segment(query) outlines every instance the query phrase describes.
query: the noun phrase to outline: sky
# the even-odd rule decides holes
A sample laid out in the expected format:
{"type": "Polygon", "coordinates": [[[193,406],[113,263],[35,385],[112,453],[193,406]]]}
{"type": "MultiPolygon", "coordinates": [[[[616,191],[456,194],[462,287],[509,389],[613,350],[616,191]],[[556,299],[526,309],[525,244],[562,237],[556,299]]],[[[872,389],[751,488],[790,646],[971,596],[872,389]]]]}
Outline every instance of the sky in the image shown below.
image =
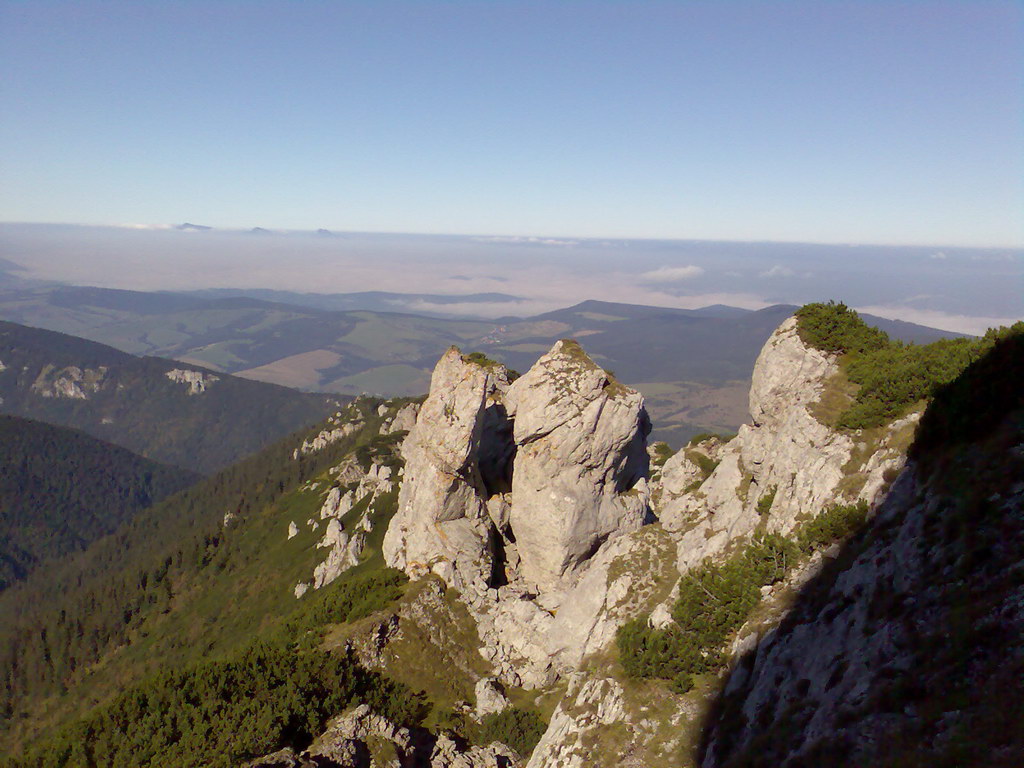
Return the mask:
{"type": "MultiPolygon", "coordinates": [[[[388,2],[16,2],[0,2],[0,221],[156,226],[191,221],[218,227],[536,237],[758,241],[1020,248],[1024,239],[1024,4],[1017,2],[388,2]]],[[[666,269],[701,265],[667,260],[666,269]]]]}

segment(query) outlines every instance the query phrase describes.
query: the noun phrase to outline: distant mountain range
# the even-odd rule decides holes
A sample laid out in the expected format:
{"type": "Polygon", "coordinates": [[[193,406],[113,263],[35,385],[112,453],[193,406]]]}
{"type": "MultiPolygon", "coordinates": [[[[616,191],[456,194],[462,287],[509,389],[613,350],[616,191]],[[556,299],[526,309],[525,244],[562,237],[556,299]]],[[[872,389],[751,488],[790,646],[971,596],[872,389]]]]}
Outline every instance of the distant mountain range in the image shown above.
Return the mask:
{"type": "MultiPolygon", "coordinates": [[[[454,343],[465,351],[480,350],[514,368],[525,370],[560,337],[576,337],[593,358],[644,393],[661,429],[658,436],[676,445],[699,431],[733,431],[746,417],[746,386],[758,351],[773,330],[796,307],[779,305],[756,311],[718,305],[692,310],[591,301],[535,316],[488,319],[442,317],[438,306],[483,302],[519,302],[521,298],[499,292],[454,296],[373,292],[341,294],[305,294],[286,291],[223,289],[183,293],[152,293],[69,286],[0,289],[0,318],[80,336],[135,354],[171,358],[214,371],[309,391],[347,394],[416,395],[428,390],[430,370],[444,350],[454,343]],[[428,304],[436,313],[430,317],[407,309],[428,304]]],[[[897,338],[921,343],[956,334],[870,316],[865,318],[897,338]]]]}

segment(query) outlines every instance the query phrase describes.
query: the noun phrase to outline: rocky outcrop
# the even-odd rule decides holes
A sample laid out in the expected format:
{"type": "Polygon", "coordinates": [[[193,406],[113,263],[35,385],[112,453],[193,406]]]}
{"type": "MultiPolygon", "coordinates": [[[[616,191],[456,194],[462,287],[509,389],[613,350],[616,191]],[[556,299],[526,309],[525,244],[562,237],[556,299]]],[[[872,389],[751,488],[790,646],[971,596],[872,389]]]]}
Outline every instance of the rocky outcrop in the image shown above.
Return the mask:
{"type": "Polygon", "coordinates": [[[622,686],[612,678],[596,678],[586,679],[577,675],[572,681],[564,699],[552,715],[548,728],[533,753],[526,768],[588,768],[593,762],[584,741],[590,732],[602,726],[611,726],[624,721],[626,717],[622,686]]]}
{"type": "Polygon", "coordinates": [[[104,365],[94,369],[69,366],[59,369],[50,363],[43,367],[30,387],[32,392],[46,398],[59,398],[79,400],[86,400],[91,395],[99,391],[103,384],[108,369],[104,365]]]}
{"type": "Polygon", "coordinates": [[[695,490],[711,473],[720,461],[726,443],[718,437],[708,437],[696,443],[691,443],[668,458],[661,468],[654,489],[658,491],[658,506],[662,508],[671,501],[695,490]]]}
{"type": "Polygon", "coordinates": [[[640,394],[617,383],[609,374],[594,363],[575,342],[562,340],[511,386],[505,398],[508,415],[514,420],[515,461],[512,479],[510,521],[516,540],[524,580],[542,592],[558,588],[612,536],[640,528],[648,511],[647,479],[649,464],[645,442],[651,426],[640,394]]]}
{"type": "Polygon", "coordinates": [[[386,561],[416,576],[432,570],[457,587],[501,586],[521,578],[529,589],[549,593],[566,586],[580,566],[611,537],[641,527],[648,510],[646,436],[651,428],[639,394],[617,383],[588,358],[574,342],[560,341],[523,376],[510,386],[505,367],[464,357],[452,347],[436,366],[429,395],[403,448],[407,463],[398,512],[384,540],[386,561]]]}
{"type": "Polygon", "coordinates": [[[300,455],[305,455],[321,451],[328,446],[358,432],[364,427],[365,423],[358,408],[353,404],[345,411],[339,411],[329,417],[327,426],[311,438],[307,438],[293,453],[293,459],[298,459],[300,455]]]}
{"type": "MultiPolygon", "coordinates": [[[[485,483],[482,460],[492,452],[481,449],[481,443],[494,437],[492,429],[485,436],[488,409],[499,410],[501,393],[508,388],[508,374],[502,366],[485,366],[463,357],[454,346],[448,350],[435,367],[428,396],[402,448],[406,463],[403,483],[399,493],[398,510],[384,538],[383,550],[386,563],[418,577],[433,571],[457,588],[489,579],[492,562],[493,522],[488,512],[489,489],[485,483]]],[[[487,470],[493,475],[501,474],[501,467],[487,470]]]]}
{"type": "Polygon", "coordinates": [[[406,432],[410,431],[415,424],[420,407],[420,403],[414,402],[405,405],[397,409],[393,416],[385,416],[385,422],[382,428],[382,433],[389,434],[405,431],[406,432]]]}
{"type": "Polygon", "coordinates": [[[872,522],[869,535],[848,545],[837,564],[807,582],[791,614],[750,649],[729,676],[717,717],[708,724],[704,768],[749,765],[754,755],[767,766],[937,764],[953,755],[964,755],[964,765],[1020,766],[1024,751],[1019,729],[1024,669],[1024,582],[1019,577],[1024,543],[1024,442],[1018,429],[1014,448],[965,452],[960,469],[986,474],[984,512],[967,510],[964,498],[950,491],[942,476],[953,467],[947,456],[944,468],[928,477],[913,466],[899,478],[872,522]]]}
{"type": "Polygon", "coordinates": [[[674,541],[660,526],[648,526],[636,532],[616,538],[602,549],[571,589],[565,593],[546,639],[546,647],[563,672],[578,669],[587,656],[599,652],[613,643],[618,628],[628,620],[649,613],[659,601],[664,600],[678,576],[674,566],[674,541]]]}
{"type": "Polygon", "coordinates": [[[314,568],[312,585],[315,590],[332,583],[345,571],[357,565],[365,543],[365,533],[357,532],[351,537],[341,529],[340,521],[332,520],[328,527],[328,531],[324,539],[318,546],[329,546],[330,550],[326,559],[314,568]]]}
{"type": "MultiPolygon", "coordinates": [[[[327,557],[315,567],[311,581],[297,583],[293,591],[296,598],[301,598],[310,588],[319,589],[333,582],[347,570],[359,564],[366,544],[366,536],[374,529],[373,508],[378,498],[393,491],[395,479],[402,474],[401,466],[396,471],[392,466],[373,463],[365,471],[355,459],[349,458],[330,471],[339,479],[326,492],[319,514],[319,521],[312,518],[307,520],[307,526],[313,531],[319,530],[321,520],[326,522],[324,533],[316,545],[316,549],[329,549],[327,557]],[[347,531],[342,520],[357,503],[364,509],[356,521],[350,521],[351,529],[347,531]],[[339,484],[347,481],[346,487],[339,484]]],[[[289,540],[299,533],[298,527],[292,522],[289,528],[289,540]]]]}
{"type": "Polygon", "coordinates": [[[210,385],[220,380],[217,376],[199,371],[184,369],[174,369],[165,373],[165,376],[173,382],[187,385],[187,394],[192,395],[196,395],[204,393],[210,385]]]}
{"type": "Polygon", "coordinates": [[[496,742],[486,746],[472,746],[447,734],[434,735],[423,729],[400,727],[374,712],[366,705],[360,705],[353,710],[330,721],[324,733],[314,740],[310,747],[299,755],[289,748],[245,764],[242,768],[389,768],[396,765],[423,768],[516,768],[521,762],[518,755],[505,745],[496,742]]]}
{"type": "Polygon", "coordinates": [[[806,345],[800,338],[795,317],[784,321],[769,339],[755,363],[750,395],[751,423],[741,427],[737,436],[722,449],[713,472],[698,486],[676,497],[673,492],[684,483],[692,483],[696,476],[683,459],[665,464],[662,485],[674,491],[665,494],[657,514],[666,528],[679,534],[679,567],[682,572],[759,528],[788,534],[800,520],[812,517],[832,503],[862,499],[873,502],[898,472],[918,415],[912,415],[890,426],[881,439],[840,432],[825,424],[819,414],[820,402],[834,388],[839,372],[837,356],[806,345]]]}
{"type": "Polygon", "coordinates": [[[687,722],[697,714],[692,707],[652,685],[639,694],[599,668],[571,675],[564,696],[552,715],[548,729],[532,753],[526,768],[650,768],[686,764],[679,760],[687,722]]]}
{"type": "Polygon", "coordinates": [[[504,711],[510,704],[503,687],[495,678],[487,677],[480,679],[475,688],[475,698],[476,702],[475,713],[477,718],[481,719],[488,715],[504,711]]]}
{"type": "Polygon", "coordinates": [[[476,619],[483,644],[481,652],[504,684],[537,687],[550,683],[589,642],[579,626],[593,627],[607,593],[607,566],[615,557],[607,556],[596,576],[584,581],[586,567],[611,540],[641,528],[648,513],[646,437],[651,427],[640,394],[621,385],[589,359],[575,342],[560,341],[523,377],[510,384],[505,367],[450,349],[436,366],[430,392],[402,449],[406,463],[397,512],[384,538],[385,561],[417,578],[433,572],[458,589],[476,619]],[[580,621],[556,630],[558,607],[571,601],[580,621]]]}

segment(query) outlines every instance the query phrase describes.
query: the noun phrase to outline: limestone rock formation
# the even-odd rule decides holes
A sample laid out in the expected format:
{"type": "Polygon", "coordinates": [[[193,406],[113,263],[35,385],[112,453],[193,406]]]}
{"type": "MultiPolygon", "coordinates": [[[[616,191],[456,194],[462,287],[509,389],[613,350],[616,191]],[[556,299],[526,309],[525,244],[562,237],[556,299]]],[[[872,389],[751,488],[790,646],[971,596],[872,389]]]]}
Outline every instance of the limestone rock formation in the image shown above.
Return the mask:
{"type": "Polygon", "coordinates": [[[475,688],[476,705],[475,710],[476,717],[480,719],[490,714],[498,713],[505,710],[510,704],[500,683],[494,677],[480,678],[475,688]]]}
{"type": "Polygon", "coordinates": [[[542,591],[558,588],[564,576],[573,572],[612,536],[641,528],[648,510],[646,438],[651,428],[640,394],[619,384],[585,354],[575,342],[562,340],[511,386],[505,398],[508,415],[514,420],[515,460],[512,480],[510,523],[516,539],[524,580],[542,591]]]}
{"type": "Polygon", "coordinates": [[[101,389],[108,370],[106,366],[100,366],[94,369],[69,366],[58,369],[54,364],[47,364],[41,370],[31,386],[31,391],[45,398],[59,398],[84,400],[101,389]]]}
{"type": "Polygon", "coordinates": [[[402,431],[409,432],[415,424],[420,405],[421,404],[413,402],[405,405],[398,409],[393,418],[386,420],[382,431],[388,434],[402,431]]]}
{"type": "Polygon", "coordinates": [[[396,726],[364,704],[330,721],[325,731],[301,755],[289,748],[244,764],[243,768],[389,768],[396,765],[428,768],[515,768],[521,764],[519,756],[507,746],[496,742],[484,747],[469,745],[446,734],[434,735],[423,729],[396,726]]]}
{"type": "Polygon", "coordinates": [[[387,563],[418,576],[431,569],[460,589],[468,584],[500,586],[520,575],[531,589],[552,592],[612,536],[640,528],[648,511],[646,437],[651,427],[640,394],[619,384],[587,357],[575,342],[560,341],[522,377],[510,385],[505,368],[465,358],[452,347],[435,368],[430,393],[403,448],[407,464],[397,514],[384,540],[387,563]]]}
{"type": "Polygon", "coordinates": [[[420,577],[432,569],[456,587],[489,577],[491,563],[490,543],[492,523],[487,510],[488,489],[483,477],[481,444],[488,410],[500,408],[500,394],[509,387],[507,373],[502,366],[485,366],[463,357],[454,346],[440,359],[433,373],[430,392],[401,450],[406,461],[403,483],[399,493],[398,510],[385,535],[383,549],[386,563],[420,577]]]}
{"type": "MultiPolygon", "coordinates": [[[[733,540],[750,535],[759,525],[786,534],[802,519],[814,516],[831,503],[861,499],[872,502],[902,466],[903,454],[918,417],[915,413],[890,426],[878,444],[830,428],[815,414],[818,405],[839,372],[836,356],[808,346],[800,338],[795,317],[785,320],[769,339],[755,363],[750,395],[751,424],[741,426],[738,435],[721,450],[716,468],[699,487],[678,497],[666,493],[657,515],[667,529],[680,533],[679,566],[682,571],[721,551],[733,540]]],[[[677,481],[667,463],[663,483],[675,482],[675,490],[690,474],[677,481]]]]}
{"type": "MultiPolygon", "coordinates": [[[[337,482],[324,492],[324,500],[321,506],[318,520],[310,518],[305,522],[312,532],[318,530],[322,521],[326,521],[324,533],[316,545],[316,549],[329,549],[327,557],[314,568],[311,581],[295,584],[294,596],[299,599],[311,589],[319,589],[333,582],[347,570],[359,564],[366,544],[367,535],[375,528],[372,516],[373,506],[377,498],[394,490],[394,473],[390,466],[373,463],[364,471],[357,461],[351,457],[329,471],[338,478],[337,482]],[[364,510],[356,521],[349,521],[350,529],[346,530],[342,520],[358,502],[364,510]]],[[[299,533],[298,527],[293,521],[289,526],[289,540],[299,533]]],[[[318,486],[315,482],[306,488],[313,492],[318,486]]]]}
{"type": "MultiPolygon", "coordinates": [[[[480,651],[503,683],[536,688],[549,683],[581,657],[589,636],[577,627],[595,627],[608,593],[607,565],[614,558],[606,557],[601,571],[583,583],[583,571],[609,541],[642,527],[648,512],[646,437],[651,427],[640,394],[623,386],[590,360],[575,342],[560,341],[523,377],[510,384],[505,367],[450,349],[436,366],[430,392],[402,448],[406,463],[397,512],[384,538],[385,561],[418,579],[431,571],[458,589],[477,622],[483,645],[480,651]],[[555,629],[558,606],[568,599],[581,621],[555,629]]],[[[608,630],[597,633],[606,642],[608,630]]]]}
{"type": "Polygon", "coordinates": [[[165,376],[173,382],[177,383],[186,384],[188,395],[196,395],[204,393],[208,387],[219,380],[219,377],[212,374],[208,374],[198,371],[183,369],[174,369],[165,373],[165,376]]]}
{"type": "Polygon", "coordinates": [[[819,575],[806,587],[791,615],[752,646],[730,674],[718,718],[709,724],[703,767],[712,768],[750,764],[752,755],[770,765],[873,765],[936,764],[957,754],[968,764],[995,766],[1021,765],[1024,749],[1019,730],[1022,674],[1024,670],[1024,580],[1007,578],[1007,573],[1020,573],[1024,537],[1024,444],[1018,425],[1015,454],[1003,445],[988,453],[974,447],[962,465],[987,469],[985,513],[966,512],[963,497],[943,480],[952,463],[929,475],[912,466],[898,479],[872,523],[872,534],[846,545],[840,567],[819,575]]]}
{"type": "Polygon", "coordinates": [[[587,768],[592,765],[585,738],[592,729],[614,725],[623,721],[626,715],[621,685],[613,679],[605,678],[585,679],[581,674],[574,677],[562,702],[553,713],[547,730],[535,749],[526,768],[587,768]]]}
{"type": "Polygon", "coordinates": [[[657,488],[660,492],[658,501],[663,505],[668,501],[677,498],[699,486],[713,470],[720,460],[725,444],[720,438],[712,436],[704,438],[695,444],[691,443],[668,458],[661,468],[657,488]]]}

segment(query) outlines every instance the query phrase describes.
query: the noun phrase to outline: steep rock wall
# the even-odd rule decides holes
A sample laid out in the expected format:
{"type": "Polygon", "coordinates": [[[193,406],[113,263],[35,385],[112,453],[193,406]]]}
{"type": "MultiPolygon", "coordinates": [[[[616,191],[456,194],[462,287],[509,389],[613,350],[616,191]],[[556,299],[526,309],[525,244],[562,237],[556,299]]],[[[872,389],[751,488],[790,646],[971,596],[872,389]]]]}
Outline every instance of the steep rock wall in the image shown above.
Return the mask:
{"type": "Polygon", "coordinates": [[[954,755],[958,765],[1011,766],[1024,759],[1024,684],[1024,582],[1021,578],[1024,530],[1024,435],[1020,433],[996,455],[974,452],[968,463],[983,460],[985,497],[974,500],[942,489],[942,479],[910,468],[900,477],[865,534],[851,542],[833,566],[806,586],[791,614],[748,652],[731,673],[715,717],[708,724],[703,768],[750,766],[943,764],[954,755]]]}
{"type": "Polygon", "coordinates": [[[433,373],[430,392],[401,450],[406,462],[404,479],[399,495],[398,510],[382,542],[387,565],[408,571],[411,576],[421,576],[432,569],[457,588],[489,577],[492,554],[490,540],[492,523],[487,509],[488,490],[481,472],[481,442],[484,437],[489,407],[508,385],[507,371],[499,366],[488,368],[465,359],[454,346],[441,358],[433,373]]]}

